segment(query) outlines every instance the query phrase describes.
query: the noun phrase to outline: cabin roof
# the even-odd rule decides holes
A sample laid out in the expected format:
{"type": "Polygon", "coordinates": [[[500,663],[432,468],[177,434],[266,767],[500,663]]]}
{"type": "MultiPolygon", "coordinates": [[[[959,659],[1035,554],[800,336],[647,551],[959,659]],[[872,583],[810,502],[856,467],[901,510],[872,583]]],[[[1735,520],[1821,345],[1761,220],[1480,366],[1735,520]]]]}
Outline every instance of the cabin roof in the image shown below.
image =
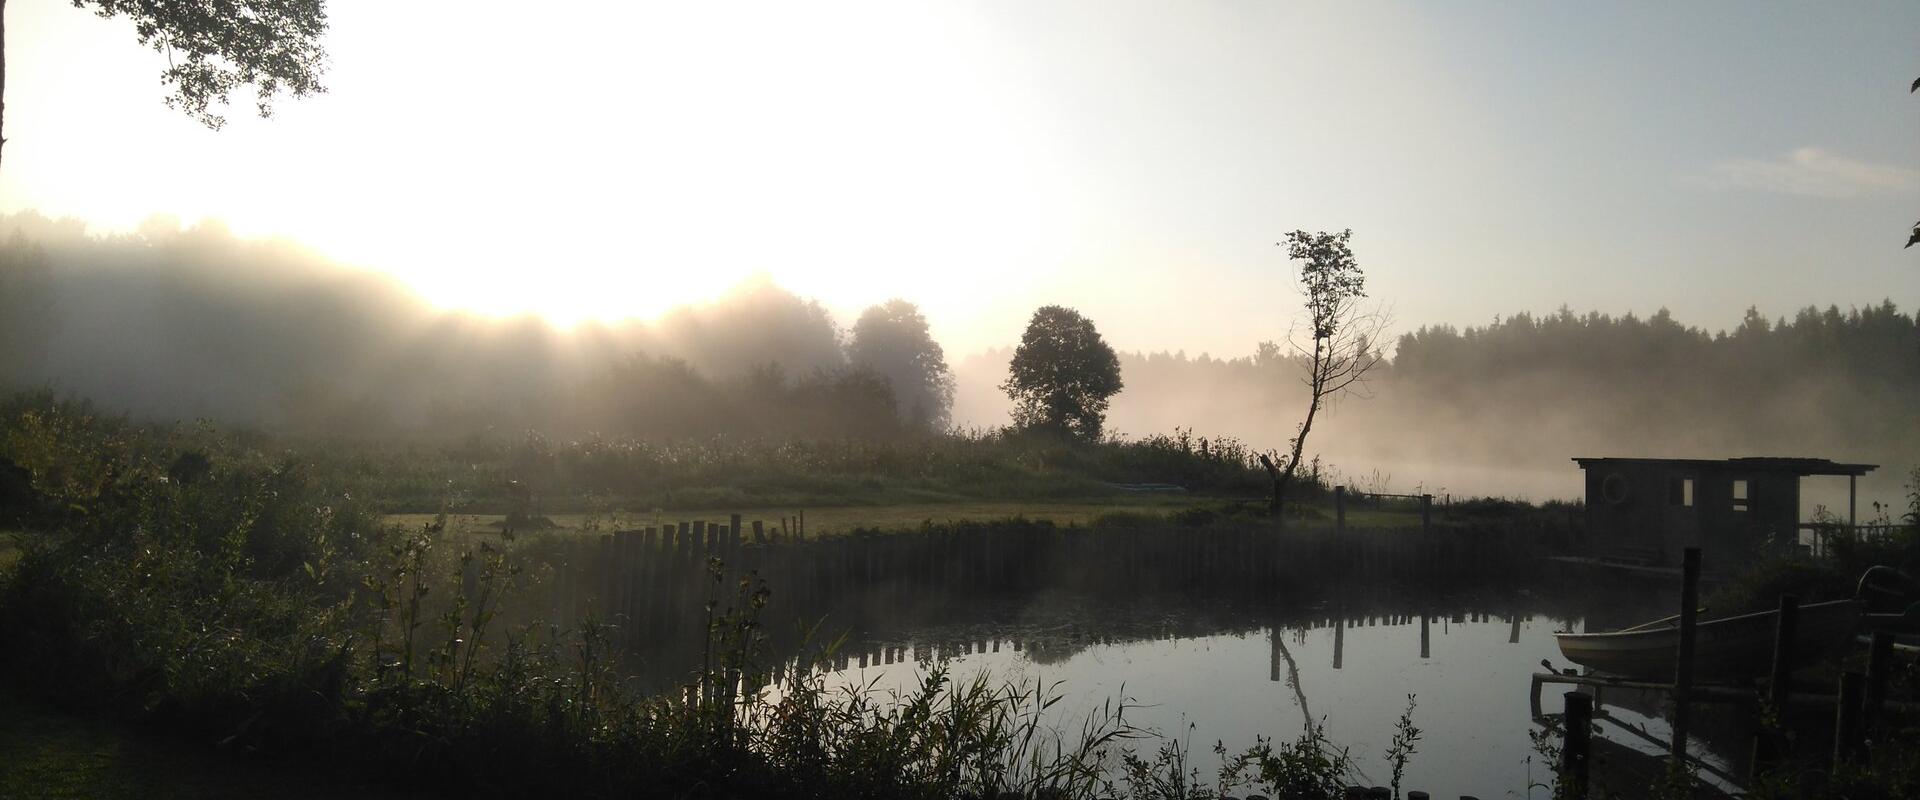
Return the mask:
{"type": "Polygon", "coordinates": [[[1584,469],[1610,464],[1681,467],[1727,470],[1732,469],[1754,472],[1782,472],[1802,476],[1861,476],[1875,469],[1879,465],[1835,462],[1829,459],[1794,457],[1749,457],[1721,459],[1620,458],[1616,457],[1576,457],[1572,459],[1584,469]]]}

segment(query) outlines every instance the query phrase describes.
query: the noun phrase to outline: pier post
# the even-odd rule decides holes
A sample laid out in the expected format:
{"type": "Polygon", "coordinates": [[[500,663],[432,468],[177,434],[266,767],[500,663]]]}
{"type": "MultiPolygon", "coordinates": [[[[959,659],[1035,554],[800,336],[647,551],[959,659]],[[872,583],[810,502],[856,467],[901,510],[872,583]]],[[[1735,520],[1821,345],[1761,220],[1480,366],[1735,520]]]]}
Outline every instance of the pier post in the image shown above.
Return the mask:
{"type": "Polygon", "coordinates": [[[1690,712],[1689,706],[1691,690],[1695,644],[1699,573],[1701,566],[1701,550],[1695,546],[1684,550],[1679,638],[1673,694],[1674,707],[1670,753],[1676,767],[1683,765],[1687,756],[1686,745],[1690,712]]]}
{"type": "Polygon", "coordinates": [[[1560,780],[1566,791],[1563,797],[1586,798],[1589,774],[1589,753],[1593,698],[1584,692],[1572,691],[1564,694],[1563,735],[1560,764],[1560,780]]]}

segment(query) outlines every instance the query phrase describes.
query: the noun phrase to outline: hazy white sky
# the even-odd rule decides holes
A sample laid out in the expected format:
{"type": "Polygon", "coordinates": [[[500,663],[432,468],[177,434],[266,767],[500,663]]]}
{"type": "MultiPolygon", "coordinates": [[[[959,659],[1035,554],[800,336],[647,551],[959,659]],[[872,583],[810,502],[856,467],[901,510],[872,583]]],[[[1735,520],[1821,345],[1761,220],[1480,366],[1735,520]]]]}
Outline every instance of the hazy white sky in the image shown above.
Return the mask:
{"type": "Polygon", "coordinates": [[[843,314],[895,295],[921,303],[951,353],[1013,342],[1034,306],[1062,302],[1087,312],[1118,347],[1239,355],[1285,333],[1296,299],[1280,239],[1286,230],[1354,228],[1356,252],[1400,326],[1477,323],[1518,310],[1672,311],[1687,323],[1730,327],[1749,304],[1778,315],[1807,304],[1920,303],[1920,252],[1899,249],[1920,210],[1920,100],[1905,91],[1920,71],[1920,3],[1094,3],[518,3],[334,1],[327,96],[283,103],[275,120],[254,120],[244,100],[217,134],[162,106],[162,56],[136,46],[130,23],[101,20],[63,0],[9,0],[5,164],[0,169],[0,208],[85,217],[104,229],[131,228],[153,213],[222,217],[241,234],[290,236],[356,265],[394,272],[440,303],[502,313],[533,309],[559,318],[649,316],[763,271],[843,314]]]}

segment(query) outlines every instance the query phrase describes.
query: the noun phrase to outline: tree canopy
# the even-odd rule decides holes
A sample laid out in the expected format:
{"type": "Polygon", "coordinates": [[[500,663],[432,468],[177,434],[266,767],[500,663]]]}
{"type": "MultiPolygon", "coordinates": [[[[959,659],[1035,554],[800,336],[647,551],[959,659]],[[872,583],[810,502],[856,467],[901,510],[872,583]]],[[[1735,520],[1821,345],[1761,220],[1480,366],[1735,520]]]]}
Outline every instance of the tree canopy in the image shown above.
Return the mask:
{"type": "MultiPolygon", "coordinates": [[[[320,40],[328,26],[324,0],[221,0],[217,2],[169,2],[165,0],[72,0],[75,8],[89,8],[102,18],[125,17],[133,22],[138,42],[166,55],[169,65],[160,78],[169,91],[165,103],[216,130],[225,125],[224,109],[236,89],[251,86],[255,91],[254,104],[260,117],[271,116],[274,102],[283,94],[297,98],[322,93],[327,54],[320,40]]],[[[0,21],[0,123],[4,122],[4,26],[0,21]]],[[[0,0],[0,19],[4,19],[5,0],[0,0]]]]}
{"type": "Polygon", "coordinates": [[[939,431],[949,427],[955,385],[941,346],[931,337],[927,321],[914,304],[900,298],[865,309],[853,327],[847,355],[855,366],[869,369],[884,377],[890,383],[905,423],[918,428],[939,431]]]}
{"type": "Polygon", "coordinates": [[[1118,356],[1100,335],[1092,322],[1073,309],[1051,304],[1036,310],[1010,363],[1008,379],[1000,386],[1016,404],[1012,414],[1016,425],[1025,429],[1055,431],[1091,440],[1101,437],[1110,398],[1123,388],[1118,356]]]}

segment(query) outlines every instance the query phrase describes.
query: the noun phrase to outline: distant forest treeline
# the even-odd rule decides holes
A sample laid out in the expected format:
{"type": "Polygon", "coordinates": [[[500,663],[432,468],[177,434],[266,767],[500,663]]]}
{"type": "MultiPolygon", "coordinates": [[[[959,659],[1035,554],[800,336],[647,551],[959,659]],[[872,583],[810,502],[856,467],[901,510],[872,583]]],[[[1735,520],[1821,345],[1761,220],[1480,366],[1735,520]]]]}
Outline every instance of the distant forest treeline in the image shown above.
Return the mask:
{"type": "MultiPolygon", "coordinates": [[[[1920,459],[1920,324],[1889,301],[1861,308],[1806,308],[1789,317],[1769,318],[1754,309],[1731,331],[1712,332],[1684,325],[1663,310],[1648,317],[1591,313],[1517,314],[1480,327],[1425,326],[1398,338],[1391,359],[1372,375],[1363,396],[1343,398],[1319,424],[1313,448],[1350,473],[1344,479],[1406,491],[1416,484],[1480,492],[1526,492],[1540,487],[1524,474],[1545,472],[1578,481],[1567,458],[1586,455],[1709,457],[1773,454],[1860,460],[1887,466],[1871,482],[1894,482],[1920,459]]],[[[1306,406],[1300,366],[1281,347],[1264,343],[1253,356],[1226,359],[1171,353],[1122,353],[1126,390],[1113,400],[1109,428],[1138,435],[1186,425],[1206,434],[1235,436],[1265,448],[1285,444],[1306,406]]],[[[995,418],[1006,403],[979,387],[1004,367],[1007,352],[994,350],[955,366],[963,391],[955,413],[963,421],[995,418]]],[[[1569,482],[1561,479],[1550,487],[1564,495],[1569,482]]]]}
{"type": "MultiPolygon", "coordinates": [[[[339,267],[289,244],[239,240],[216,226],[151,226],[135,234],[89,238],[79,224],[26,214],[0,219],[0,383],[21,389],[46,385],[144,416],[254,424],[328,433],[466,435],[479,432],[668,437],[692,435],[890,436],[942,427],[957,383],[951,421],[972,428],[1004,425],[1008,403],[999,391],[1011,350],[974,355],[946,374],[924,372],[929,340],[912,342],[912,325],[878,325],[863,347],[818,304],[759,280],[709,305],[681,308],[652,323],[588,324],[564,332],[534,318],[500,320],[440,311],[389,278],[339,267]]],[[[1425,326],[1401,336],[1362,398],[1343,398],[1322,421],[1310,448],[1364,486],[1369,472],[1392,473],[1391,488],[1529,492],[1521,473],[1574,474],[1566,459],[1578,455],[1723,456],[1762,454],[1808,455],[1884,463],[1883,479],[1920,460],[1920,325],[1889,301],[1860,308],[1808,308],[1784,318],[1754,312],[1723,333],[1687,326],[1669,315],[1517,314],[1480,327],[1425,326]]],[[[1242,358],[1122,353],[1125,388],[1113,401],[1107,429],[1132,437],[1189,428],[1202,435],[1236,437],[1259,449],[1282,447],[1305,407],[1298,360],[1270,342],[1242,358]]]]}

